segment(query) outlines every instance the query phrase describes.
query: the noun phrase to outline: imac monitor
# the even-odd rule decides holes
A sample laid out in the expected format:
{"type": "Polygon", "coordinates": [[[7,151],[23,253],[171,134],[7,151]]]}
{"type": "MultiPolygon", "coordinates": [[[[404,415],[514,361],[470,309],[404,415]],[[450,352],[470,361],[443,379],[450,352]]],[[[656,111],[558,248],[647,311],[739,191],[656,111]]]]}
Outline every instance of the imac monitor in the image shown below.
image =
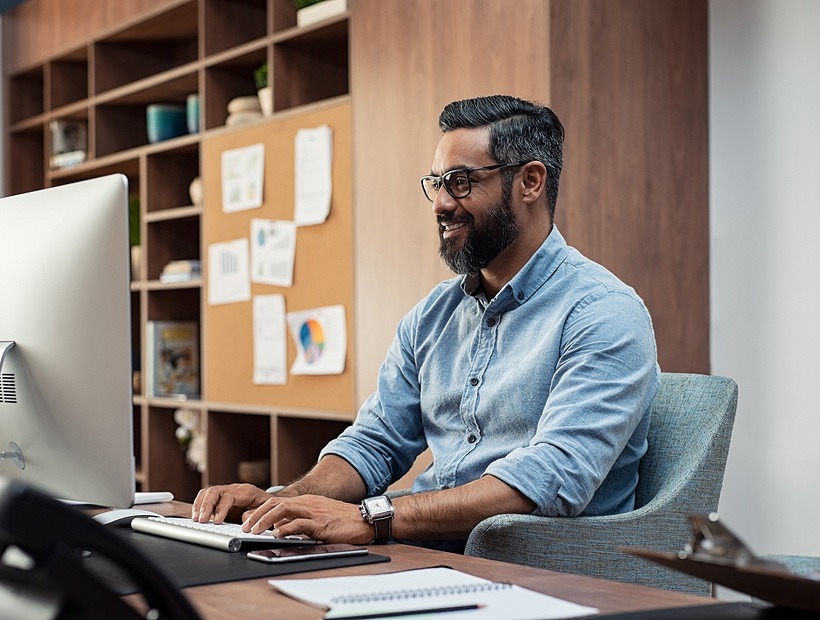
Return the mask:
{"type": "Polygon", "coordinates": [[[133,418],[127,178],[116,174],[0,199],[0,453],[0,478],[19,479],[59,499],[112,507],[132,506],[134,498],[133,418]]]}

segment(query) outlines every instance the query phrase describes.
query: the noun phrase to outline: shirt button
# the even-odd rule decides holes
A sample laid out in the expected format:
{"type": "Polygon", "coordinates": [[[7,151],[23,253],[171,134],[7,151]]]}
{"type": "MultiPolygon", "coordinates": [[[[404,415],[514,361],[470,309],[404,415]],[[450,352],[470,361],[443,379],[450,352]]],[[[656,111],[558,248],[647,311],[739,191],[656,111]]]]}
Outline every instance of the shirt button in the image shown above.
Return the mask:
{"type": "Polygon", "coordinates": [[[487,320],[487,326],[492,327],[496,324],[496,319],[492,318],[491,318],[487,320]]]}
{"type": "Polygon", "coordinates": [[[477,439],[476,435],[471,433],[471,434],[468,435],[467,438],[468,443],[472,444],[476,442],[478,440],[477,439]]]}
{"type": "Polygon", "coordinates": [[[525,295],[523,292],[519,292],[517,298],[518,296],[518,299],[523,301],[525,297],[525,295]]]}
{"type": "Polygon", "coordinates": [[[475,386],[477,386],[479,382],[480,381],[476,378],[471,378],[469,382],[470,382],[470,385],[475,386]]]}

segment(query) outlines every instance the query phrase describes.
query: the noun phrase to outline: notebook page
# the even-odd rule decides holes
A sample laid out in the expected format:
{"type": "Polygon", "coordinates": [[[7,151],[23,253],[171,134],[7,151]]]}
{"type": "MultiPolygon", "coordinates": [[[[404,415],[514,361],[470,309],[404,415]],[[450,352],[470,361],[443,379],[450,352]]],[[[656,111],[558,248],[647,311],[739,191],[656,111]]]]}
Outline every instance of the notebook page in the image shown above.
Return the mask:
{"type": "Polygon", "coordinates": [[[477,605],[477,609],[455,612],[458,617],[492,620],[542,620],[585,617],[597,614],[597,610],[519,587],[499,584],[452,569],[437,567],[388,574],[311,579],[270,580],[270,584],[279,591],[298,600],[329,611],[325,618],[329,620],[366,613],[390,613],[441,608],[457,605],[477,605]]]}

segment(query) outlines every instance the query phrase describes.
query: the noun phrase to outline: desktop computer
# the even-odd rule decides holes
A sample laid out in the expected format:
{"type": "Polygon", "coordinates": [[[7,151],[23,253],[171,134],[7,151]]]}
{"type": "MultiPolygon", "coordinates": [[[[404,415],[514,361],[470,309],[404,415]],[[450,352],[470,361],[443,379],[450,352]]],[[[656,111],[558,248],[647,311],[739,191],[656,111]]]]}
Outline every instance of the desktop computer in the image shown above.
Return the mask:
{"type": "Polygon", "coordinates": [[[111,507],[128,507],[134,502],[134,469],[129,247],[128,186],[126,176],[115,174],[0,199],[0,453],[0,478],[20,480],[60,499],[111,507]]]}

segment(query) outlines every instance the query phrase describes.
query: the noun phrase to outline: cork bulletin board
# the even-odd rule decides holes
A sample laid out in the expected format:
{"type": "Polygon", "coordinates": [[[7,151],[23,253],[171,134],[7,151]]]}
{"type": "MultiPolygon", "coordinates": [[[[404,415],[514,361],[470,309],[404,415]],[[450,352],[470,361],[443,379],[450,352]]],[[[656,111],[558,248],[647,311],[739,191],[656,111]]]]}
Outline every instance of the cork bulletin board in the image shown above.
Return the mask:
{"type": "Polygon", "coordinates": [[[268,407],[272,410],[296,411],[305,410],[313,415],[326,411],[331,418],[345,412],[354,417],[353,334],[353,259],[351,107],[347,99],[273,118],[238,129],[205,137],[202,150],[204,212],[203,219],[203,257],[207,257],[211,244],[250,237],[251,220],[255,218],[292,221],[294,217],[295,138],[298,130],[326,125],[332,129],[332,197],[329,217],[323,224],[297,227],[293,283],[290,288],[251,283],[251,301],[210,305],[206,282],[203,318],[203,377],[207,401],[268,407]],[[283,385],[266,385],[253,383],[253,296],[279,294],[284,295],[286,313],[342,304],[346,312],[347,346],[344,372],[336,375],[293,375],[289,373],[298,349],[287,332],[287,382],[283,385]],[[261,143],[265,146],[263,205],[259,208],[227,213],[222,208],[221,156],[224,151],[261,143]]]}

